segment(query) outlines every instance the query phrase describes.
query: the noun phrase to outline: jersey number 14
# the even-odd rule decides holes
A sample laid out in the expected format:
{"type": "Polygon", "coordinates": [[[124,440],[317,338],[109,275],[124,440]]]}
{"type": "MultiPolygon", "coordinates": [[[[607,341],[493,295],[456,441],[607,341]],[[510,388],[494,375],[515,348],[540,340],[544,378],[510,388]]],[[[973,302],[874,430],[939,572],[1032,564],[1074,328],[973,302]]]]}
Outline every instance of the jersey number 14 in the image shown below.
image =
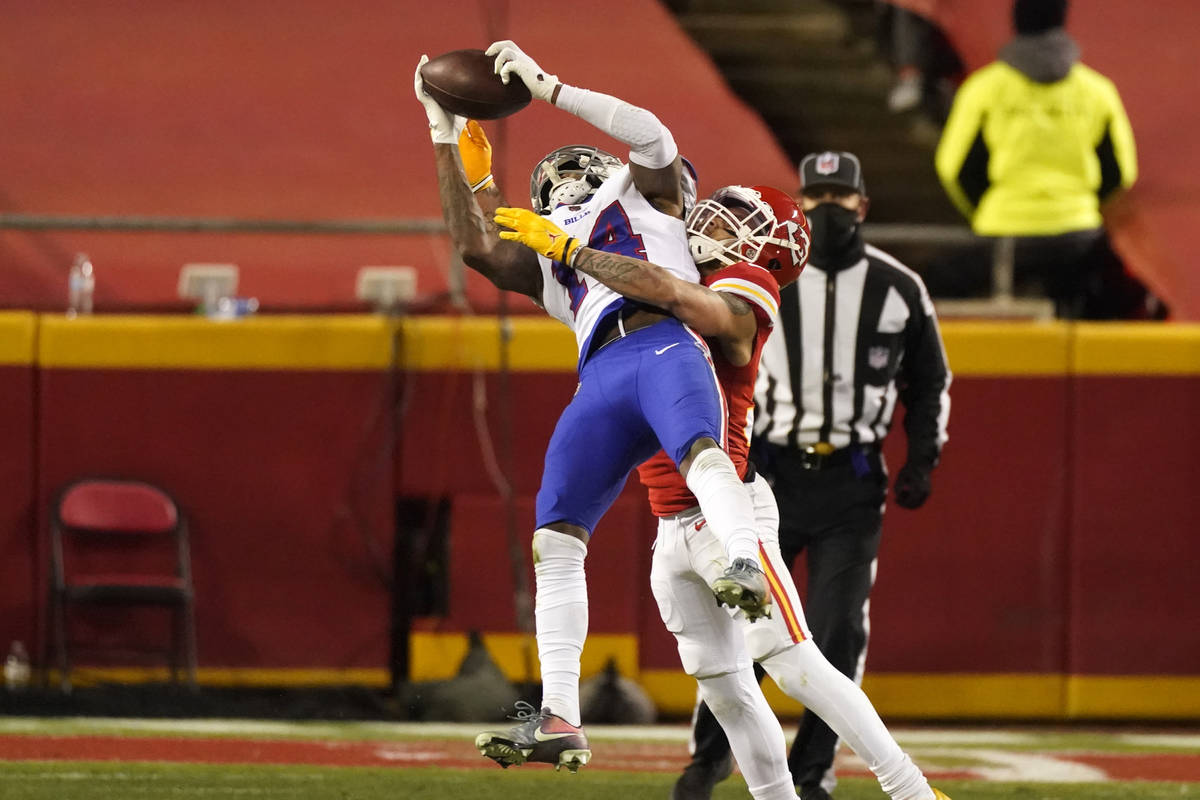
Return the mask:
{"type": "MultiPolygon", "coordinates": [[[[628,217],[618,201],[614,201],[600,213],[595,222],[588,246],[597,250],[647,260],[642,236],[634,233],[628,217]]],[[[560,262],[555,262],[552,267],[554,278],[567,289],[572,302],[570,306],[572,313],[576,313],[588,291],[588,287],[585,277],[560,262]]]]}

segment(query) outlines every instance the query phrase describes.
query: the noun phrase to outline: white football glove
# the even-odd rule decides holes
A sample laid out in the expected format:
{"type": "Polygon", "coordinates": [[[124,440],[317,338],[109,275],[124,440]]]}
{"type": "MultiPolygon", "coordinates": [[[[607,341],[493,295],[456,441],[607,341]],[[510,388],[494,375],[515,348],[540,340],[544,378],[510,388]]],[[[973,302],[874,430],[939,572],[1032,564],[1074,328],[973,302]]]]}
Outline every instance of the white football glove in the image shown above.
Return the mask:
{"type": "Polygon", "coordinates": [[[559,83],[557,76],[547,73],[512,41],[503,40],[493,43],[486,51],[486,55],[495,57],[495,72],[505,84],[509,83],[512,75],[516,74],[530,91],[533,97],[550,103],[554,89],[559,83]]]}
{"type": "Polygon", "coordinates": [[[465,118],[452,114],[444,109],[425,91],[421,74],[421,67],[430,60],[427,55],[422,55],[415,73],[414,85],[416,96],[424,107],[427,115],[432,141],[436,144],[446,144],[457,145],[459,136],[466,122],[465,118]]]}

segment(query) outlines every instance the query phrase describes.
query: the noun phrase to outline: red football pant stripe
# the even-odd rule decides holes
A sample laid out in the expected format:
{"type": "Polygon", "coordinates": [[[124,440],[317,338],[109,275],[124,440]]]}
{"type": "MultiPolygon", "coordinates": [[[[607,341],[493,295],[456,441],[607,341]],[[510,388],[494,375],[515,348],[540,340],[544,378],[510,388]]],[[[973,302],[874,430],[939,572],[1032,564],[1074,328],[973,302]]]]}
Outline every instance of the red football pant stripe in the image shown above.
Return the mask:
{"type": "Polygon", "coordinates": [[[789,597],[784,588],[774,567],[760,541],[759,548],[759,556],[777,609],[783,613],[785,624],[794,643],[798,643],[804,640],[805,636],[789,597]]]}

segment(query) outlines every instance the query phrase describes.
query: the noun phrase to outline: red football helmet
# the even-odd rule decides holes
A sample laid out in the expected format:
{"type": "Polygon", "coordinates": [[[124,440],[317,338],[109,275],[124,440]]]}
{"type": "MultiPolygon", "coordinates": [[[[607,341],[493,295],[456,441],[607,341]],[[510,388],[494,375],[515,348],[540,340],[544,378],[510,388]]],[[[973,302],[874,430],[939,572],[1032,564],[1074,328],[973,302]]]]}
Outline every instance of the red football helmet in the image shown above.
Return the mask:
{"type": "Polygon", "coordinates": [[[727,265],[742,261],[753,263],[770,271],[781,288],[796,279],[808,260],[811,237],[809,224],[799,205],[786,193],[768,186],[743,187],[734,185],[721,188],[708,198],[698,203],[687,217],[686,224],[692,256],[697,263],[715,260],[727,265]],[[722,233],[731,234],[727,237],[717,238],[722,233]]]}

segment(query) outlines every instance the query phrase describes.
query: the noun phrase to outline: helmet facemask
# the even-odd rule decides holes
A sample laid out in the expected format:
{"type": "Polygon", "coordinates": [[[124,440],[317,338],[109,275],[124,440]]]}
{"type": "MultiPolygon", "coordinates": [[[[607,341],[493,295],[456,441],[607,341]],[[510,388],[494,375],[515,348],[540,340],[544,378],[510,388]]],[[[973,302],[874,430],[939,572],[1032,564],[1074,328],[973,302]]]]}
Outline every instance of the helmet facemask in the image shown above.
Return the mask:
{"type": "Polygon", "coordinates": [[[745,187],[725,187],[712,196],[701,201],[693,208],[686,221],[689,249],[695,262],[700,264],[715,260],[726,266],[742,261],[753,262],[762,245],[756,239],[768,232],[775,219],[769,208],[756,201],[745,187]],[[721,228],[733,235],[727,238],[717,238],[715,228],[721,228]]]}
{"type": "Polygon", "coordinates": [[[792,199],[775,189],[768,187],[727,186],[700,202],[686,220],[689,248],[695,262],[701,264],[716,261],[726,266],[742,261],[757,265],[771,272],[781,287],[796,279],[807,260],[809,244],[808,224],[802,212],[792,199]],[[726,232],[731,235],[724,238],[720,235],[726,232]]]}

